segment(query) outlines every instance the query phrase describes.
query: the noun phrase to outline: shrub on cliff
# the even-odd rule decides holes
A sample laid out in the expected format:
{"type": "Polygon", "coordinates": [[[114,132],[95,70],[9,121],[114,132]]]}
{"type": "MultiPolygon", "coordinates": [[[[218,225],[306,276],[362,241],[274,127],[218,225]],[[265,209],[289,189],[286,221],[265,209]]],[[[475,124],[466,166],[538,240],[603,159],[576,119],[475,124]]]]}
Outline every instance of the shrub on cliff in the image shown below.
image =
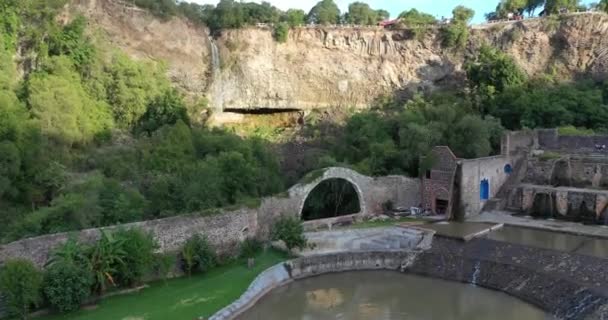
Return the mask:
{"type": "Polygon", "coordinates": [[[272,229],[271,233],[271,237],[273,241],[283,241],[290,254],[294,248],[304,249],[307,245],[307,240],[304,234],[303,226],[299,220],[293,217],[283,217],[276,221],[272,229]]]}
{"type": "Polygon", "coordinates": [[[19,319],[28,319],[31,306],[37,306],[40,301],[40,290],[42,282],[42,274],[30,261],[19,259],[7,262],[0,270],[0,290],[6,298],[6,304],[9,315],[19,319]]]}
{"type": "Polygon", "coordinates": [[[475,13],[472,9],[462,6],[457,6],[453,11],[453,18],[450,24],[446,26],[442,29],[443,40],[445,47],[456,48],[463,48],[466,46],[469,36],[469,29],[468,24],[473,17],[475,13]]]}
{"type": "Polygon", "coordinates": [[[275,24],[274,33],[274,37],[276,41],[280,43],[284,43],[288,41],[289,28],[288,24],[284,22],[283,22],[276,25],[275,24]]]}
{"type": "Polygon", "coordinates": [[[217,263],[217,256],[214,249],[210,245],[206,237],[196,234],[195,233],[184,245],[181,252],[181,257],[183,269],[189,276],[194,272],[204,272],[215,266],[217,263]]]}

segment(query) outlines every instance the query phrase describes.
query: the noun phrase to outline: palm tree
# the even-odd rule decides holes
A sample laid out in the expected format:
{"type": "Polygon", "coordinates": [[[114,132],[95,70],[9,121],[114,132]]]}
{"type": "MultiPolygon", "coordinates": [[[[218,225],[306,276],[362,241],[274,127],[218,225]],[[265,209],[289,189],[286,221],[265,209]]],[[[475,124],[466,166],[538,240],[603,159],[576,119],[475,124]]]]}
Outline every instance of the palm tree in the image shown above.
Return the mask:
{"type": "Polygon", "coordinates": [[[67,242],[54,250],[49,260],[44,267],[50,267],[54,265],[67,265],[69,264],[86,267],[90,267],[89,261],[86,255],[84,248],[73,238],[69,238],[67,242]]]}
{"type": "Polygon", "coordinates": [[[125,252],[122,248],[123,240],[117,239],[109,232],[102,230],[101,233],[101,239],[90,249],[89,256],[91,266],[95,281],[94,289],[100,294],[102,294],[106,291],[108,283],[109,285],[116,286],[112,275],[115,274],[118,266],[124,264],[123,259],[125,255],[125,252]]]}

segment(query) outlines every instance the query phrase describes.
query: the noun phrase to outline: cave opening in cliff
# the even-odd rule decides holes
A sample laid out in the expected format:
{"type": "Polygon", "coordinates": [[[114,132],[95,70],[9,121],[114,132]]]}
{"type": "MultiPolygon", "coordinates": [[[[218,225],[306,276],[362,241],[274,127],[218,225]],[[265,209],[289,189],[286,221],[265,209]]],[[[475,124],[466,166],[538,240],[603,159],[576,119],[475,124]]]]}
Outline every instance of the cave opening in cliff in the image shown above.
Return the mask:
{"type": "Polygon", "coordinates": [[[270,115],[274,114],[293,113],[299,113],[303,111],[296,108],[254,108],[250,109],[230,108],[225,108],[223,111],[226,113],[233,113],[247,115],[270,115]]]}
{"type": "Polygon", "coordinates": [[[318,184],[309,194],[305,201],[301,216],[305,221],[329,218],[359,213],[361,210],[359,196],[353,184],[343,179],[336,178],[326,180],[318,184]]]}

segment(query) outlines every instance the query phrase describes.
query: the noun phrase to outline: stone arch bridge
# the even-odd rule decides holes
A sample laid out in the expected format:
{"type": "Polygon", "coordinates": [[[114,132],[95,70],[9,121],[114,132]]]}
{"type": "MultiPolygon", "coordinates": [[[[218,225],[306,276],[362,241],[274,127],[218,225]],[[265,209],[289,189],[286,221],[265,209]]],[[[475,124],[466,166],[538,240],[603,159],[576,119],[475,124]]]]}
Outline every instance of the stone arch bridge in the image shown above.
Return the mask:
{"type": "MultiPolygon", "coordinates": [[[[331,167],[313,172],[302,181],[292,187],[283,195],[264,199],[258,213],[258,227],[262,234],[275,218],[286,215],[300,218],[305,202],[309,195],[320,183],[332,179],[342,179],[348,181],[354,188],[357,193],[361,210],[356,216],[367,216],[382,213],[382,205],[390,200],[395,206],[405,207],[420,206],[420,180],[403,176],[394,176],[372,177],[361,174],[351,169],[342,167],[331,167]]],[[[324,220],[339,219],[339,218],[324,219],[324,220]]]]}

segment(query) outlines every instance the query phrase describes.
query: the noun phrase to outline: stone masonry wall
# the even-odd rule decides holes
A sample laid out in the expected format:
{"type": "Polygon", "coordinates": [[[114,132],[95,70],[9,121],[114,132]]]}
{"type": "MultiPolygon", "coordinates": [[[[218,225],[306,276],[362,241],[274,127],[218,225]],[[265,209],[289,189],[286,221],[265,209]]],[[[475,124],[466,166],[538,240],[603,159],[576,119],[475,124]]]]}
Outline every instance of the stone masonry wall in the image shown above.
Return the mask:
{"type": "MultiPolygon", "coordinates": [[[[179,250],[185,241],[196,233],[204,234],[220,254],[231,253],[239,242],[250,236],[267,237],[272,223],[280,216],[288,215],[299,217],[308,194],[322,181],[332,178],[342,178],[352,182],[360,197],[362,210],[361,215],[371,215],[381,213],[383,202],[390,201],[401,206],[416,206],[420,201],[420,187],[418,179],[396,176],[374,178],[365,176],[347,168],[327,168],[322,175],[310,183],[294,185],[286,195],[264,198],[259,208],[252,209],[246,208],[209,216],[186,215],[103,228],[110,231],[120,228],[139,228],[153,235],[160,245],[159,252],[171,252],[179,250]]],[[[43,266],[52,250],[66,241],[70,237],[70,233],[61,233],[21,240],[0,246],[0,266],[9,259],[22,258],[30,260],[39,266],[43,266]]],[[[90,243],[100,239],[101,229],[90,229],[73,233],[79,241],[90,243]]]]}
{"type": "Polygon", "coordinates": [[[537,185],[523,184],[511,191],[509,209],[517,211],[535,214],[544,214],[534,212],[534,202],[538,195],[547,195],[551,200],[551,210],[555,218],[567,218],[571,219],[578,218],[585,218],[589,219],[593,218],[597,221],[605,221],[608,217],[607,206],[608,208],[608,191],[603,190],[583,189],[561,187],[541,186],[537,185]],[[579,217],[581,207],[588,209],[589,214],[593,214],[595,217],[579,217]]]}
{"type": "Polygon", "coordinates": [[[545,150],[563,150],[573,152],[591,152],[595,151],[595,145],[604,145],[608,146],[608,136],[594,135],[596,136],[571,136],[559,135],[558,129],[541,129],[537,131],[539,147],[545,150]]]}
{"type": "Polygon", "coordinates": [[[478,214],[482,209],[486,202],[481,200],[480,193],[481,180],[487,179],[489,183],[489,199],[494,198],[509,176],[505,171],[506,164],[514,165],[514,158],[507,156],[497,156],[491,157],[461,161],[462,178],[460,182],[460,202],[464,207],[464,212],[466,216],[478,214]]]}
{"type": "MultiPolygon", "coordinates": [[[[193,215],[172,217],[164,219],[140,222],[105,228],[103,230],[113,231],[122,228],[139,228],[147,232],[151,232],[160,245],[159,252],[171,252],[179,250],[183,243],[195,233],[200,233],[205,235],[213,246],[217,248],[219,253],[229,253],[236,244],[250,235],[254,235],[257,231],[257,210],[245,209],[235,211],[206,217],[193,215]]],[[[50,252],[56,247],[67,241],[70,236],[69,232],[21,240],[0,246],[0,265],[10,259],[21,258],[29,260],[42,267],[47,260],[50,252]]],[[[78,240],[88,244],[100,238],[102,229],[90,229],[74,233],[78,240]]]]}
{"type": "Polygon", "coordinates": [[[503,135],[503,139],[501,144],[502,148],[501,154],[507,155],[511,155],[522,151],[525,152],[529,150],[534,147],[537,142],[537,138],[535,132],[530,130],[524,130],[520,131],[514,131],[508,132],[503,135]]]}
{"type": "Polygon", "coordinates": [[[590,187],[595,188],[604,188],[608,187],[608,164],[605,159],[581,156],[574,156],[571,155],[556,159],[543,160],[538,158],[532,158],[528,160],[528,164],[526,176],[524,182],[532,184],[543,185],[554,185],[584,188],[590,187]]]}
{"type": "Polygon", "coordinates": [[[408,270],[412,273],[430,277],[475,284],[479,286],[504,292],[535,305],[554,315],[559,319],[578,320],[605,320],[608,301],[608,292],[606,286],[608,278],[608,273],[604,272],[608,266],[608,260],[593,257],[537,248],[480,238],[467,242],[436,237],[430,250],[422,252],[408,270]]]}
{"type": "MultiPolygon", "coordinates": [[[[236,252],[238,244],[245,239],[253,236],[264,239],[268,237],[273,221],[282,216],[300,216],[304,203],[310,192],[322,181],[333,178],[342,178],[353,184],[359,196],[362,211],[359,215],[363,216],[382,213],[382,203],[390,201],[396,205],[406,207],[417,206],[420,202],[420,180],[401,176],[367,177],[347,168],[329,168],[324,170],[323,174],[310,183],[294,185],[286,195],[264,198],[259,208],[251,209],[241,209],[210,216],[186,215],[103,228],[110,231],[120,228],[138,228],[151,233],[160,245],[159,252],[177,252],[186,240],[196,233],[204,234],[220,254],[231,254],[236,252]]],[[[52,250],[69,239],[70,233],[62,233],[26,239],[0,246],[0,266],[10,259],[23,258],[33,262],[40,267],[44,266],[52,250]]],[[[78,240],[85,243],[92,243],[100,238],[102,229],[90,229],[72,233],[78,240]]],[[[3,304],[0,296],[0,317],[2,317],[3,304]]]]}
{"type": "Polygon", "coordinates": [[[426,210],[430,210],[436,214],[446,214],[451,212],[452,204],[452,198],[454,182],[457,166],[457,159],[449,148],[444,146],[433,147],[432,154],[434,164],[424,176],[422,180],[422,200],[421,207],[426,210]],[[445,212],[438,212],[436,205],[437,200],[441,200],[448,201],[448,205],[445,212]]]}

